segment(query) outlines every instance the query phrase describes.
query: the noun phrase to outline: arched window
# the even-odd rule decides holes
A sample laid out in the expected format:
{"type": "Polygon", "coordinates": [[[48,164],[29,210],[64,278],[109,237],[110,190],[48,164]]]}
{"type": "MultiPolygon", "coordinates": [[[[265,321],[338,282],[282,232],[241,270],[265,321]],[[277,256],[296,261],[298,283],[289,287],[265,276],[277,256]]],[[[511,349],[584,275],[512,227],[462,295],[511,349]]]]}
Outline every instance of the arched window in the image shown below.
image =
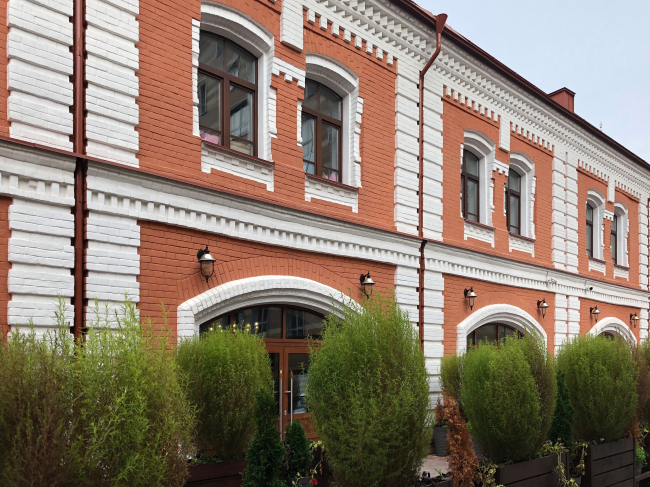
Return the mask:
{"type": "Polygon", "coordinates": [[[594,225],[593,227],[594,219],[594,209],[589,202],[586,206],[586,247],[587,253],[589,257],[594,257],[594,225]]]}
{"type": "Polygon", "coordinates": [[[251,53],[229,40],[201,30],[198,79],[199,119],[200,135],[202,139],[249,155],[257,155],[256,119],[257,59],[251,53]]]}
{"type": "Polygon", "coordinates": [[[469,150],[465,149],[463,153],[463,161],[461,175],[461,201],[463,218],[473,221],[478,222],[480,213],[479,194],[480,179],[479,172],[479,158],[469,150]]]}
{"type": "Polygon", "coordinates": [[[521,189],[522,177],[515,171],[511,168],[509,172],[508,181],[505,188],[506,210],[508,229],[509,232],[517,235],[521,234],[521,189]]]}
{"type": "Polygon", "coordinates": [[[303,153],[303,164],[305,172],[336,182],[341,182],[342,142],[342,97],[320,83],[307,79],[305,83],[305,93],[302,105],[302,122],[301,129],[303,153]]]}
{"type": "Polygon", "coordinates": [[[467,337],[467,346],[468,348],[487,341],[488,343],[495,344],[508,337],[515,337],[522,338],[523,334],[514,328],[504,324],[496,323],[492,323],[481,326],[470,333],[467,337]]]}
{"type": "Polygon", "coordinates": [[[320,339],[324,325],[324,317],[314,312],[298,308],[274,305],[246,308],[225,314],[200,325],[199,332],[203,333],[220,328],[224,330],[236,327],[240,329],[261,335],[264,339],[320,339]]]}
{"type": "Polygon", "coordinates": [[[619,261],[618,256],[618,235],[619,219],[618,215],[614,214],[611,228],[610,237],[610,248],[612,256],[612,260],[615,265],[617,265],[619,261]]]}

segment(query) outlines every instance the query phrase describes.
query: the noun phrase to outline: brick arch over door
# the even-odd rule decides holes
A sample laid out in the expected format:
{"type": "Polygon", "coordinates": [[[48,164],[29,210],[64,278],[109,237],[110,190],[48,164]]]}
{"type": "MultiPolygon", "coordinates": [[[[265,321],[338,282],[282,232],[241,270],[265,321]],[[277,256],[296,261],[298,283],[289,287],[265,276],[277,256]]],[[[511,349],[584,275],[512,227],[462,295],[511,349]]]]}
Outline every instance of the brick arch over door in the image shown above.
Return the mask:
{"type": "Polygon", "coordinates": [[[348,295],[350,289],[355,296],[360,284],[351,282],[332,271],[318,264],[304,260],[288,258],[270,258],[265,256],[224,262],[215,265],[215,274],[207,282],[198,269],[196,273],[178,282],[178,291],[179,301],[186,301],[212,288],[229,282],[247,278],[276,275],[298,277],[318,282],[333,288],[348,295]]]}
{"type": "Polygon", "coordinates": [[[334,313],[343,306],[347,306],[353,303],[354,309],[358,309],[355,302],[346,299],[340,290],[313,280],[300,277],[281,275],[263,275],[230,281],[207,290],[179,305],[177,311],[177,334],[179,342],[183,337],[188,337],[196,335],[202,322],[243,307],[255,306],[271,304],[287,304],[307,308],[322,314],[334,313]]]}

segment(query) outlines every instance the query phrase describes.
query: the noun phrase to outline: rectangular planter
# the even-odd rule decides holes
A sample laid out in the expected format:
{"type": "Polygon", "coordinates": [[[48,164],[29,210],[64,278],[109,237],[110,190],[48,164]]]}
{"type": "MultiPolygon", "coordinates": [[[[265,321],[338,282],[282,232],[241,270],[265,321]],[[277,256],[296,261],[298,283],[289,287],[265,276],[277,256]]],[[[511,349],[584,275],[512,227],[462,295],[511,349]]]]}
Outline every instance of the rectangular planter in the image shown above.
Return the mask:
{"type": "Polygon", "coordinates": [[[219,463],[189,466],[189,477],[185,487],[241,487],[242,483],[242,473],[246,466],[246,462],[243,458],[236,460],[232,460],[219,463]]]}
{"type": "Polygon", "coordinates": [[[621,440],[590,446],[587,451],[587,455],[585,459],[585,467],[586,471],[582,485],[586,487],[602,487],[619,486],[624,487],[628,486],[632,487],[634,482],[635,457],[634,452],[634,440],[631,438],[626,438],[621,440]]]}
{"type": "MultiPolygon", "coordinates": [[[[556,487],[558,484],[558,476],[556,470],[558,463],[558,455],[551,455],[545,457],[496,468],[495,480],[497,485],[501,484],[507,487],[556,487]]],[[[568,456],[563,453],[562,461],[567,471],[568,456]]]]}

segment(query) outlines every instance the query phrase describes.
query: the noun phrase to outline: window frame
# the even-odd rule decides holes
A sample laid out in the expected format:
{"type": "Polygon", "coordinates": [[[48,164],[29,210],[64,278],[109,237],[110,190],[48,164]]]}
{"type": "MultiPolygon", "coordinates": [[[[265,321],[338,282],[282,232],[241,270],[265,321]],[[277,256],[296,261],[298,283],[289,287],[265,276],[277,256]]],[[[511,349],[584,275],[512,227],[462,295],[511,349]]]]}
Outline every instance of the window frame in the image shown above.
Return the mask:
{"type": "Polygon", "coordinates": [[[586,233],[591,236],[591,249],[588,243],[589,239],[586,240],[586,249],[588,257],[594,258],[593,252],[594,248],[594,232],[593,217],[596,212],[597,214],[597,209],[593,207],[588,200],[585,207],[586,209],[586,233]],[[591,209],[592,216],[590,221],[589,216],[588,208],[592,208],[591,209]]]}
{"type": "MultiPolygon", "coordinates": [[[[228,44],[233,44],[248,54],[254,59],[255,75],[255,83],[249,82],[243,79],[208,65],[199,61],[197,75],[202,74],[211,78],[218,79],[221,83],[221,111],[220,115],[221,135],[221,141],[218,145],[245,155],[250,155],[231,148],[231,138],[237,139],[247,143],[252,143],[253,147],[252,157],[258,157],[258,91],[259,79],[258,57],[241,45],[227,38],[205,30],[201,30],[199,35],[205,35],[219,39],[224,42],[224,50],[223,57],[227,68],[228,44]],[[230,132],[230,116],[226,116],[226,110],[230,113],[230,86],[231,84],[252,94],[252,108],[253,116],[251,121],[253,132],[251,142],[240,137],[233,137],[230,132]]],[[[200,124],[200,112],[199,115],[199,135],[202,129],[213,130],[200,124]]],[[[201,88],[197,81],[197,91],[201,88]]]]}
{"type": "Polygon", "coordinates": [[[461,203],[462,217],[466,220],[480,224],[481,203],[480,196],[481,192],[480,187],[481,182],[480,179],[480,165],[481,157],[472,151],[465,148],[463,151],[463,158],[461,166],[461,203]],[[468,179],[474,181],[476,184],[476,195],[477,207],[476,220],[469,219],[467,209],[467,185],[468,179]],[[465,169],[466,166],[465,159],[467,153],[468,153],[477,158],[477,165],[479,176],[476,176],[468,173],[465,169]]]}
{"type": "Polygon", "coordinates": [[[612,253],[612,261],[614,265],[618,265],[618,248],[619,244],[618,239],[618,233],[619,217],[616,213],[613,216],[611,228],[610,233],[610,249],[612,253]]]}
{"type": "Polygon", "coordinates": [[[484,327],[493,325],[497,327],[497,342],[497,346],[499,346],[502,339],[498,338],[500,335],[500,328],[503,327],[508,328],[514,331],[517,335],[518,339],[522,339],[524,335],[521,331],[514,327],[510,325],[504,323],[494,322],[489,322],[491,323],[486,323],[476,328],[469,333],[468,333],[466,337],[467,347],[469,349],[477,346],[476,343],[476,332],[484,327]],[[472,343],[470,346],[469,341],[471,336],[472,343]]]}
{"type": "Polygon", "coordinates": [[[524,177],[517,172],[510,168],[508,175],[508,179],[505,186],[506,210],[506,223],[508,232],[512,234],[522,236],[521,214],[522,200],[521,188],[525,181],[524,177]],[[517,231],[515,232],[511,231],[510,216],[510,195],[516,196],[518,204],[518,214],[517,231]],[[519,178],[520,186],[520,190],[518,191],[512,190],[509,185],[510,172],[515,172],[519,178]]]}
{"type": "Polygon", "coordinates": [[[333,90],[322,83],[311,78],[306,78],[305,83],[309,82],[317,84],[317,98],[319,99],[319,91],[322,86],[335,94],[340,100],[341,116],[341,120],[328,116],[317,110],[305,106],[304,100],[301,109],[301,124],[304,117],[315,119],[314,140],[314,161],[306,161],[303,157],[303,163],[314,164],[314,174],[304,172],[310,176],[327,180],[331,182],[343,183],[343,130],[344,126],[343,122],[344,116],[344,98],[333,90]],[[337,171],[338,177],[336,181],[331,180],[322,175],[322,127],[324,123],[335,127],[339,130],[338,145],[338,167],[337,171]]]}

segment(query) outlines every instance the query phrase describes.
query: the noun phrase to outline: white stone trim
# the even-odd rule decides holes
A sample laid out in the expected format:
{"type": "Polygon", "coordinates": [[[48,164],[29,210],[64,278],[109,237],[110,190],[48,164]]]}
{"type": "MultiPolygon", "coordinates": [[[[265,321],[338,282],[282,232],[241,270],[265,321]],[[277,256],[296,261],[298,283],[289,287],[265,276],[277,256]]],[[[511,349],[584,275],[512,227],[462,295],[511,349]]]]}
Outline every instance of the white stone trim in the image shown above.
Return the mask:
{"type": "Polygon", "coordinates": [[[192,86],[193,108],[193,135],[198,137],[200,136],[199,121],[199,108],[198,85],[198,72],[200,48],[200,35],[201,21],[196,19],[191,19],[192,25],[192,86]]]}
{"type": "Polygon", "coordinates": [[[336,313],[343,306],[354,303],[343,295],[341,291],[324,284],[311,280],[299,277],[278,275],[267,275],[236,280],[228,282],[213,288],[180,304],[177,309],[177,334],[179,342],[184,338],[198,335],[200,323],[243,307],[276,304],[294,305],[306,308],[322,314],[336,313]]]}
{"type": "Polygon", "coordinates": [[[629,281],[629,269],[627,268],[621,267],[617,265],[614,265],[614,273],[613,273],[615,278],[623,278],[629,281]]]}
{"type": "Polygon", "coordinates": [[[621,267],[629,267],[628,239],[629,233],[629,220],[627,207],[623,203],[616,201],[614,213],[618,218],[617,239],[617,261],[621,267]]]}
{"type": "Polygon", "coordinates": [[[534,257],[535,253],[535,241],[513,234],[509,234],[509,251],[511,252],[515,250],[522,252],[527,253],[534,257]]]}
{"type": "Polygon", "coordinates": [[[627,324],[618,318],[614,317],[606,317],[600,319],[598,323],[593,326],[589,331],[588,334],[595,336],[599,335],[604,332],[610,332],[619,335],[628,341],[629,343],[636,344],[637,340],[634,334],[627,324]]]}
{"type": "Polygon", "coordinates": [[[303,46],[303,8],[301,2],[293,0],[283,1],[280,19],[280,41],[297,50],[302,52],[303,46]]]}
{"type": "Polygon", "coordinates": [[[527,312],[515,306],[507,304],[493,304],[481,308],[466,318],[456,326],[457,340],[457,354],[461,354],[465,352],[467,348],[467,337],[469,333],[484,325],[492,322],[496,322],[506,324],[525,334],[535,334],[542,338],[548,346],[547,335],[542,326],[527,312]]]}
{"type": "Polygon", "coordinates": [[[339,204],[350,207],[354,213],[358,213],[358,190],[355,188],[342,186],[331,182],[325,179],[314,177],[305,173],[305,201],[310,201],[314,198],[339,204]]]}
{"type": "Polygon", "coordinates": [[[249,51],[258,58],[257,104],[258,116],[257,139],[259,158],[272,161],[271,146],[271,138],[278,136],[274,122],[276,118],[275,107],[275,97],[271,95],[271,76],[278,61],[274,57],[274,38],[270,31],[244,14],[237,10],[209,0],[202,0],[200,29],[215,33],[231,40],[249,51]]]}
{"type": "Polygon", "coordinates": [[[468,220],[464,220],[464,240],[470,238],[478,240],[489,243],[493,248],[495,245],[495,232],[494,228],[489,228],[484,225],[478,224],[468,220]]]}
{"type": "Polygon", "coordinates": [[[594,258],[603,260],[603,255],[605,242],[604,233],[604,226],[603,222],[606,216],[605,209],[605,198],[600,192],[594,189],[589,189],[587,199],[585,203],[585,212],[587,203],[591,204],[594,210],[594,214],[592,224],[594,228],[593,242],[594,258]]]}
{"type": "MultiPolygon", "coordinates": [[[[349,186],[360,187],[361,177],[360,137],[363,108],[363,99],[359,97],[359,78],[353,71],[337,61],[319,54],[306,53],[306,69],[305,76],[326,86],[342,97],[343,102],[342,125],[342,143],[343,151],[341,165],[341,182],[349,186]]],[[[299,103],[298,108],[299,112],[298,117],[301,124],[302,112],[302,104],[299,103]]],[[[302,142],[301,137],[298,142],[302,142]]]]}
{"type": "Polygon", "coordinates": [[[233,152],[222,150],[207,144],[202,144],[201,167],[203,172],[210,173],[213,169],[235,175],[236,176],[265,184],[268,191],[274,191],[274,166],[268,163],[255,161],[254,159],[243,156],[239,156],[233,152]]]}
{"type": "MultiPolygon", "coordinates": [[[[496,146],[486,135],[474,130],[464,130],[464,141],[461,152],[463,155],[465,150],[471,150],[479,159],[479,222],[485,225],[492,226],[493,194],[491,187],[492,180],[491,176],[495,163],[495,150],[496,146]]],[[[460,170],[462,170],[462,156],[461,159],[461,166],[460,170]]]]}
{"type": "Polygon", "coordinates": [[[522,236],[534,239],[535,235],[534,211],[536,185],[535,168],[534,161],[524,154],[520,152],[511,152],[509,166],[510,170],[514,169],[522,178],[521,183],[522,187],[520,192],[521,196],[521,202],[520,206],[521,234],[522,236]]]}
{"type": "Polygon", "coordinates": [[[590,257],[589,258],[589,269],[590,271],[594,271],[602,273],[604,275],[606,275],[606,263],[603,261],[594,259],[590,257]]]}

